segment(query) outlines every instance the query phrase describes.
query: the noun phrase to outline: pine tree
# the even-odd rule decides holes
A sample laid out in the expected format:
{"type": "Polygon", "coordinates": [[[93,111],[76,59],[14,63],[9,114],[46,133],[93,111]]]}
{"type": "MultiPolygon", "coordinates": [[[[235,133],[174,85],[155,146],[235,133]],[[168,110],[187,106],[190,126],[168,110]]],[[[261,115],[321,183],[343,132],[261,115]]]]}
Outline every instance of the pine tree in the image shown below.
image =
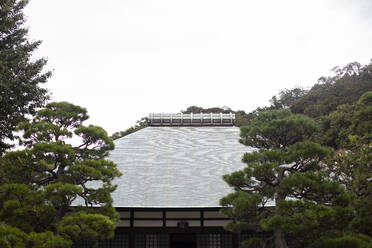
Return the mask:
{"type": "Polygon", "coordinates": [[[323,161],[332,154],[332,150],[309,140],[318,127],[313,120],[305,116],[292,114],[289,110],[272,110],[259,113],[256,118],[252,120],[248,126],[241,127],[241,142],[246,145],[258,148],[258,150],[244,155],[243,160],[248,166],[242,170],[224,176],[224,180],[236,191],[221,199],[220,204],[225,207],[222,211],[234,220],[226,228],[232,231],[261,230],[271,234],[263,241],[258,242],[256,238],[245,242],[246,246],[268,243],[274,244],[276,248],[283,248],[288,247],[289,236],[300,245],[307,245],[319,237],[336,233],[347,226],[348,216],[352,210],[348,207],[350,200],[343,187],[338,182],[333,182],[323,169],[325,165],[323,161]]]}
{"type": "Polygon", "coordinates": [[[0,3],[0,107],[0,156],[9,146],[9,140],[14,140],[14,131],[18,123],[26,120],[27,115],[34,114],[37,108],[42,107],[48,98],[46,89],[42,88],[41,84],[45,83],[51,75],[50,71],[45,73],[44,68],[47,62],[45,58],[37,59],[33,59],[32,55],[41,43],[40,41],[30,41],[28,38],[28,30],[25,26],[25,17],[23,11],[29,0],[1,0],[0,3]]]}
{"type": "MultiPolygon", "coordinates": [[[[48,243],[52,245],[42,247],[70,247],[71,243],[85,241],[94,246],[98,240],[112,237],[118,216],[112,205],[112,199],[110,195],[117,187],[111,183],[113,179],[121,174],[114,163],[106,159],[108,152],[114,149],[113,141],[101,127],[91,125],[83,126],[84,121],[88,119],[87,110],[78,106],[65,102],[47,104],[45,109],[38,111],[32,122],[24,122],[19,125],[19,131],[23,132],[22,144],[26,149],[6,153],[1,161],[0,174],[3,178],[0,184],[0,232],[7,234],[3,240],[15,239],[15,242],[21,242],[24,235],[32,247],[38,247],[39,243],[48,243]]],[[[0,236],[0,245],[2,241],[0,236]]]]}

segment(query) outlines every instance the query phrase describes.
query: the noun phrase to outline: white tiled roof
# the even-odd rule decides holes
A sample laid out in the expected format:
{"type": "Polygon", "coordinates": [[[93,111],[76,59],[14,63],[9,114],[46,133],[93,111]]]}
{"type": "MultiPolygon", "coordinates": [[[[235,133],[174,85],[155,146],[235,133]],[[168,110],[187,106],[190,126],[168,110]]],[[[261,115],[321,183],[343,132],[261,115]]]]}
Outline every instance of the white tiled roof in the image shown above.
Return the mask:
{"type": "Polygon", "coordinates": [[[243,153],[252,151],[252,148],[243,145],[238,142],[240,129],[236,127],[147,127],[115,141],[116,148],[111,153],[109,159],[117,163],[123,176],[114,182],[119,186],[113,194],[115,208],[116,207],[219,207],[219,199],[232,191],[222,179],[222,175],[241,169],[245,166],[241,161],[243,153]]]}

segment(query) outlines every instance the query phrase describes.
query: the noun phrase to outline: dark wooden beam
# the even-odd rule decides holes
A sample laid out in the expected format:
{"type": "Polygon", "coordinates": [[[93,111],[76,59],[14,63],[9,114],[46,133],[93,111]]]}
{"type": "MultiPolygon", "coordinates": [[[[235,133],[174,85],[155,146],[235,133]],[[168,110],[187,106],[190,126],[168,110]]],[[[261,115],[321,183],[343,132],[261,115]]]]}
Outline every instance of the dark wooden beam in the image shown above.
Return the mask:
{"type": "Polygon", "coordinates": [[[164,227],[166,227],[166,211],[163,210],[162,213],[163,228],[164,227]]]}
{"type": "Polygon", "coordinates": [[[134,211],[132,208],[130,211],[130,227],[133,228],[134,226],[134,211]]]}

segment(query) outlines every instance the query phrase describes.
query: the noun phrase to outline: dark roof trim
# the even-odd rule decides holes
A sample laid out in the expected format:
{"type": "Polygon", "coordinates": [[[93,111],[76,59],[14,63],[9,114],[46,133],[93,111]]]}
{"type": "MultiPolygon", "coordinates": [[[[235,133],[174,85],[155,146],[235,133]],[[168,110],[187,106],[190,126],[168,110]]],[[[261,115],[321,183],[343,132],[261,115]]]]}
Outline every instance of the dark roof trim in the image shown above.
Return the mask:
{"type": "Polygon", "coordinates": [[[132,211],[130,210],[139,211],[165,211],[172,212],[172,211],[176,212],[185,211],[193,212],[206,211],[218,211],[223,208],[221,207],[197,207],[193,208],[193,207],[188,208],[186,207],[179,208],[163,207],[165,208],[157,207],[152,208],[150,207],[116,207],[114,208],[118,211],[132,211]]]}

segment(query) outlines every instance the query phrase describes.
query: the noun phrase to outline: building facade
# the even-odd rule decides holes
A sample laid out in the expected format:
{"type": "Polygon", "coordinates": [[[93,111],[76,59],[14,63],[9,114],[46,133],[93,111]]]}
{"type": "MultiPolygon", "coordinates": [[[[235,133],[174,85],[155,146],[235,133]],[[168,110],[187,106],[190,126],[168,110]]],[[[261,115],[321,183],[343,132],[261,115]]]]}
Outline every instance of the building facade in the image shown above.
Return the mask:
{"type": "Polygon", "coordinates": [[[149,114],[149,127],[143,129],[115,141],[116,148],[111,154],[109,159],[113,160],[124,175],[115,182],[118,186],[117,190],[113,193],[114,204],[120,214],[120,221],[116,230],[115,238],[101,242],[99,247],[104,248],[211,248],[238,248],[241,240],[253,235],[259,235],[254,233],[234,234],[227,231],[223,228],[230,220],[219,212],[220,208],[219,199],[233,191],[222,179],[223,175],[242,169],[245,165],[240,161],[244,153],[252,151],[252,149],[239,143],[239,128],[234,126],[235,122],[235,115],[231,114],[149,114]]]}

